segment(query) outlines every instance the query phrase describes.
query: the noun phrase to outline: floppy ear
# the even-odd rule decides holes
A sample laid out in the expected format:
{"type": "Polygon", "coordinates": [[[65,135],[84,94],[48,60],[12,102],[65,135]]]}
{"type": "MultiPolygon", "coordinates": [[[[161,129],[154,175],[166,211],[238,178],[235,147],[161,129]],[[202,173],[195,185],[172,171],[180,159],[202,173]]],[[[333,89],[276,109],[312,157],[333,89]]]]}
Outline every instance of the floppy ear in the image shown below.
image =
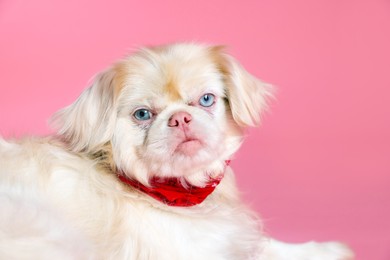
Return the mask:
{"type": "Polygon", "coordinates": [[[224,75],[225,79],[227,97],[233,118],[239,126],[243,127],[252,126],[257,126],[260,121],[260,117],[262,112],[267,109],[267,100],[272,97],[273,89],[271,85],[262,82],[250,74],[231,56],[221,51],[222,47],[216,47],[220,57],[218,62],[220,69],[224,75]]]}
{"type": "Polygon", "coordinates": [[[97,148],[107,143],[111,139],[116,118],[115,111],[115,101],[119,92],[115,80],[115,69],[110,69],[97,75],[92,85],[82,93],[74,103],[56,113],[53,117],[51,121],[59,134],[74,152],[93,152],[97,148]]]}

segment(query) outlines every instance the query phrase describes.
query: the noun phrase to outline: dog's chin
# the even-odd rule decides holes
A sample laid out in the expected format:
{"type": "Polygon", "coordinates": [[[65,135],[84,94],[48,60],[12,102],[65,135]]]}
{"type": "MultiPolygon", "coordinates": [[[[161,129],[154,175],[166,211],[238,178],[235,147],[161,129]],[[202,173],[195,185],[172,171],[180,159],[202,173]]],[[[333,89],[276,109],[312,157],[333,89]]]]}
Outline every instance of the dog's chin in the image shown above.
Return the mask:
{"type": "Polygon", "coordinates": [[[193,138],[187,138],[189,139],[184,139],[184,140],[177,144],[176,148],[174,149],[174,153],[180,155],[193,157],[194,156],[201,150],[203,146],[202,143],[199,139],[193,138]]]}
{"type": "Polygon", "coordinates": [[[193,138],[185,139],[187,138],[178,140],[177,141],[167,146],[170,147],[169,151],[155,153],[156,151],[144,153],[142,161],[148,170],[149,177],[155,176],[174,177],[184,177],[196,174],[203,174],[206,172],[214,172],[209,167],[213,165],[217,161],[219,161],[223,150],[220,145],[211,145],[201,139],[193,138]]]}

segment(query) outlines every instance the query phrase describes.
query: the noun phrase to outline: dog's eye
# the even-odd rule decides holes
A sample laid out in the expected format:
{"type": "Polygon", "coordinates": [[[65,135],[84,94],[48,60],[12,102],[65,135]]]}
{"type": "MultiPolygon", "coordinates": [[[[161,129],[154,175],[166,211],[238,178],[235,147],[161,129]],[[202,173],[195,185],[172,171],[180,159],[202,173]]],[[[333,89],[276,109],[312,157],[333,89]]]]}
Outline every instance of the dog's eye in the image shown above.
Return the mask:
{"type": "Polygon", "coordinates": [[[201,98],[200,97],[199,104],[204,107],[208,107],[212,106],[215,102],[215,96],[213,94],[209,93],[208,94],[204,94],[201,98]]]}
{"type": "Polygon", "coordinates": [[[133,115],[137,120],[141,121],[145,121],[151,119],[152,115],[152,114],[148,109],[142,108],[143,109],[139,109],[135,111],[133,115]]]}

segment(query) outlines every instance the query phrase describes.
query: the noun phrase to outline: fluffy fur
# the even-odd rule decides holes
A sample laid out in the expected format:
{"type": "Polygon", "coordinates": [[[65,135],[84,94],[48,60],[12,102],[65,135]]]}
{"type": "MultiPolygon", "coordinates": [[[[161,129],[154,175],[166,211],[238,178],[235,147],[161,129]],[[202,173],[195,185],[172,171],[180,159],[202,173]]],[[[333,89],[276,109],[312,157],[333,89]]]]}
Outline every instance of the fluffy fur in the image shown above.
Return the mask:
{"type": "Polygon", "coordinates": [[[118,62],[97,76],[92,85],[82,93],[76,102],[55,114],[53,121],[59,133],[50,137],[8,141],[0,140],[0,258],[9,259],[234,259],[330,259],[352,259],[352,253],[339,243],[289,245],[269,239],[261,233],[261,221],[240,201],[232,170],[224,165],[241,145],[244,127],[258,125],[261,113],[266,107],[266,101],[271,96],[272,88],[253,77],[220,47],[191,44],[178,44],[142,49],[118,62]],[[152,176],[175,177],[197,186],[204,186],[208,179],[224,172],[224,178],[212,194],[201,204],[185,208],[168,206],[120,182],[116,174],[125,175],[147,185],[152,176]],[[214,98],[212,105],[202,103],[201,99],[210,101],[210,97],[214,98]]]}

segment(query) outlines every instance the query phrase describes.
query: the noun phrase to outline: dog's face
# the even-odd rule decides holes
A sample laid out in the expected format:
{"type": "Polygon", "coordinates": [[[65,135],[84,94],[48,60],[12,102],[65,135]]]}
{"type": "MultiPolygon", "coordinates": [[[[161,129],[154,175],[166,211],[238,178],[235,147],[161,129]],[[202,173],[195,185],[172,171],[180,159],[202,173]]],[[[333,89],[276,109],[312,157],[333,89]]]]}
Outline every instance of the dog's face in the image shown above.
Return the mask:
{"type": "Polygon", "coordinates": [[[111,170],[119,171],[144,183],[153,175],[184,177],[194,184],[201,184],[207,175],[219,174],[224,168],[225,160],[228,160],[240,145],[243,127],[258,124],[260,110],[265,107],[265,98],[270,95],[269,87],[248,74],[234,59],[224,53],[222,48],[190,44],[178,44],[168,46],[144,49],[115,64],[112,68],[98,75],[93,85],[83,93],[77,101],[57,115],[57,120],[60,124],[60,133],[73,151],[86,153],[109,164],[111,170]]]}

